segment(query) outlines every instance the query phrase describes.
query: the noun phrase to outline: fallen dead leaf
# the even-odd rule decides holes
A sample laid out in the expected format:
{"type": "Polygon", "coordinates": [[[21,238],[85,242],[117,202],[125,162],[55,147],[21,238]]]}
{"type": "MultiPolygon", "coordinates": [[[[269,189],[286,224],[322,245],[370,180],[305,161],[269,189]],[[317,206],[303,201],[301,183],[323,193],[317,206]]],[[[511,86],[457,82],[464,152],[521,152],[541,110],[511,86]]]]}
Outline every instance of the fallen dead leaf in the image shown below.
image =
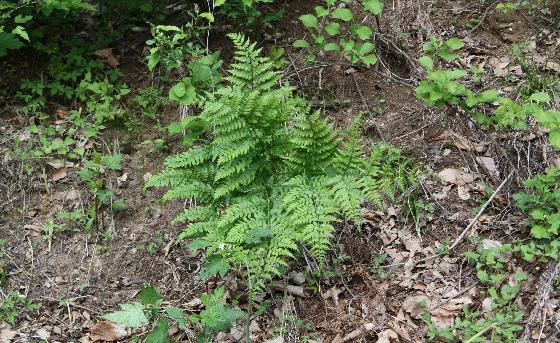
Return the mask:
{"type": "Polygon", "coordinates": [[[91,333],[90,338],[94,341],[106,341],[111,342],[120,340],[128,335],[126,328],[122,326],[109,321],[102,321],[97,323],[90,329],[91,333]]]}
{"type": "Polygon", "coordinates": [[[471,197],[469,192],[469,188],[464,186],[458,186],[457,190],[459,198],[466,201],[467,199],[468,201],[471,197]]]}
{"type": "Polygon", "coordinates": [[[11,342],[11,340],[15,338],[17,334],[17,332],[12,330],[9,328],[5,328],[1,330],[0,331],[0,343],[7,343],[11,342]]]}
{"type": "Polygon", "coordinates": [[[558,73],[560,73],[560,64],[559,64],[555,62],[550,61],[546,63],[546,69],[552,70],[558,73]]]}
{"type": "Polygon", "coordinates": [[[66,168],[59,168],[61,169],[54,170],[52,174],[52,181],[55,182],[65,178],[67,175],[66,168]]]}
{"type": "Polygon", "coordinates": [[[105,48],[107,49],[102,49],[95,52],[93,54],[99,57],[103,60],[103,62],[112,67],[115,68],[120,64],[117,58],[113,55],[112,50],[114,49],[110,48],[105,48]]]}
{"type": "Polygon", "coordinates": [[[417,295],[412,295],[406,298],[402,304],[403,311],[409,312],[411,316],[415,318],[419,318],[426,308],[429,308],[431,300],[429,297],[424,294],[415,294],[417,295]]]}
{"type": "Polygon", "coordinates": [[[382,331],[377,334],[378,339],[377,343],[391,343],[391,341],[398,341],[398,336],[396,332],[391,329],[387,329],[382,331]]]}
{"type": "Polygon", "coordinates": [[[444,182],[453,184],[458,185],[463,185],[474,181],[474,175],[462,171],[454,168],[448,168],[437,173],[444,182]]]}
{"type": "Polygon", "coordinates": [[[56,110],[56,112],[57,116],[62,119],[66,117],[68,115],[69,111],[67,109],[63,108],[60,108],[56,110]]]}
{"type": "Polygon", "coordinates": [[[47,341],[50,337],[51,333],[46,328],[42,328],[37,330],[36,331],[36,335],[40,337],[42,340],[47,341]]]}
{"type": "Polygon", "coordinates": [[[463,136],[457,134],[453,134],[453,144],[458,148],[462,150],[468,151],[483,152],[487,150],[488,143],[475,143],[470,141],[470,140],[463,136]]]}
{"type": "Polygon", "coordinates": [[[483,167],[491,174],[496,177],[499,178],[499,172],[497,168],[496,164],[493,158],[489,157],[481,156],[483,157],[476,157],[476,161],[483,167]]]}

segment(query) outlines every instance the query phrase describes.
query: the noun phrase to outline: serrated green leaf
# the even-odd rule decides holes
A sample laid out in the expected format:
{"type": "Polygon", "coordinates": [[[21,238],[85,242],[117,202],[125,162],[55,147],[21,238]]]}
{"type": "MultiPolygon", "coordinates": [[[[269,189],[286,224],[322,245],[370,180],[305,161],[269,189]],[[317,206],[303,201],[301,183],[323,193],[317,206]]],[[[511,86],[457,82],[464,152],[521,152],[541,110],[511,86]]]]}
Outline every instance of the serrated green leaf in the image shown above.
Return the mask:
{"type": "Polygon", "coordinates": [[[171,319],[177,321],[178,325],[180,329],[185,329],[186,325],[186,321],[185,317],[184,312],[183,310],[177,307],[167,307],[165,311],[166,315],[171,319]]]}
{"type": "Polygon", "coordinates": [[[438,56],[440,57],[446,61],[451,61],[455,60],[459,58],[459,55],[451,51],[447,50],[441,50],[439,51],[438,52],[438,56]]]}
{"type": "Polygon", "coordinates": [[[223,278],[227,273],[229,269],[229,265],[227,261],[223,257],[219,255],[214,255],[207,258],[207,262],[204,267],[200,270],[199,276],[204,279],[207,279],[211,277],[218,276],[218,275],[223,278]]]}
{"type": "Polygon", "coordinates": [[[373,33],[373,32],[368,26],[359,24],[357,25],[353,25],[352,30],[353,33],[357,35],[360,39],[365,40],[366,40],[370,39],[373,33]]]}
{"type": "Polygon", "coordinates": [[[14,34],[5,32],[0,32],[0,57],[4,56],[7,54],[7,50],[9,49],[13,50],[18,49],[24,46],[23,44],[14,34]]]}
{"type": "Polygon", "coordinates": [[[449,39],[445,42],[445,46],[449,49],[454,50],[458,50],[464,47],[464,42],[458,38],[454,37],[449,39]]]}
{"type": "Polygon", "coordinates": [[[560,150],[560,129],[556,129],[550,131],[548,136],[549,142],[556,150],[560,150]]]}
{"type": "Polygon", "coordinates": [[[168,334],[169,324],[167,319],[163,317],[159,319],[154,328],[153,331],[150,332],[146,338],[145,343],[164,343],[168,342],[168,334]]]}
{"type": "Polygon", "coordinates": [[[101,160],[101,164],[105,166],[107,168],[111,170],[119,170],[123,167],[121,167],[122,155],[120,154],[116,154],[114,155],[106,155],[102,156],[101,160]]]}
{"type": "Polygon", "coordinates": [[[144,312],[144,306],[140,303],[135,302],[130,304],[120,304],[121,310],[106,315],[102,317],[102,318],[118,324],[122,324],[127,326],[131,328],[135,328],[143,326],[148,324],[148,320],[144,312]]]}
{"type": "Polygon", "coordinates": [[[348,21],[352,20],[353,16],[352,12],[349,9],[345,8],[338,8],[334,10],[331,16],[332,18],[337,19],[348,22],[348,21]]]}
{"type": "Polygon", "coordinates": [[[535,225],[531,228],[531,232],[532,236],[538,239],[547,238],[551,237],[550,236],[549,232],[548,232],[546,227],[542,225],[535,225]]]}
{"type": "Polygon", "coordinates": [[[185,78],[172,87],[169,92],[169,96],[170,100],[176,101],[180,104],[185,105],[190,105],[195,101],[196,97],[196,89],[191,83],[189,78],[185,78]]]}
{"type": "Polygon", "coordinates": [[[317,28],[318,22],[317,17],[314,16],[310,14],[306,14],[299,17],[300,20],[304,25],[305,26],[309,28],[317,28]]]}
{"type": "Polygon", "coordinates": [[[162,299],[162,297],[155,287],[151,284],[150,285],[149,283],[144,285],[138,294],[138,295],[142,301],[142,302],[146,307],[146,305],[159,306],[160,303],[162,299]]]}
{"type": "Polygon", "coordinates": [[[419,58],[419,63],[428,70],[430,71],[433,70],[434,63],[432,58],[428,56],[423,56],[419,58]]]}
{"type": "Polygon", "coordinates": [[[334,36],[339,34],[341,29],[340,24],[339,24],[335,22],[331,22],[324,27],[324,28],[327,33],[331,36],[334,36]]]}
{"type": "Polygon", "coordinates": [[[383,0],[364,0],[363,3],[364,8],[368,11],[375,15],[379,15],[382,11],[384,5],[383,0]]]}
{"type": "Polygon", "coordinates": [[[377,59],[376,55],[372,54],[370,54],[361,57],[361,61],[366,65],[369,66],[374,65],[376,64],[378,59],[377,59]]]}
{"type": "Polygon", "coordinates": [[[225,5],[226,0],[215,0],[214,3],[214,7],[218,7],[223,5],[224,3],[225,5]]]}

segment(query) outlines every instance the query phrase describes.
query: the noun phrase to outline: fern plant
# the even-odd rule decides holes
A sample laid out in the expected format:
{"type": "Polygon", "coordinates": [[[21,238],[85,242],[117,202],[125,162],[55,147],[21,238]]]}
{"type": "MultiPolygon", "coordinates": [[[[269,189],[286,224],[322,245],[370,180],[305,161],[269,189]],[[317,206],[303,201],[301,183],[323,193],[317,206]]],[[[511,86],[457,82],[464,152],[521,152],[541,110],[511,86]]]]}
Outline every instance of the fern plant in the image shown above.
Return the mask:
{"type": "MultiPolygon", "coordinates": [[[[197,119],[206,123],[207,130],[191,148],[166,160],[165,169],[148,180],[146,187],[169,187],[163,200],[188,199],[189,206],[174,221],[188,223],[178,239],[194,239],[190,245],[193,249],[205,249],[207,262],[202,271],[203,276],[224,275],[232,267],[244,274],[250,293],[264,288],[267,282],[284,270],[290,257],[294,257],[300,245],[305,246],[319,261],[325,258],[334,229],[333,223],[342,219],[360,221],[360,203],[369,196],[376,202],[383,197],[393,195],[399,183],[392,184],[393,176],[388,174],[396,161],[381,162],[386,153],[395,153],[387,147],[376,149],[369,159],[365,157],[357,129],[360,120],[356,120],[350,133],[341,136],[316,112],[311,113],[305,102],[294,96],[292,87],[279,85],[280,73],[274,70],[272,60],[260,55],[261,50],[240,34],[229,34],[236,49],[235,62],[229,69],[226,84],[210,95],[197,119]]],[[[402,183],[411,181],[410,172],[402,183]]],[[[410,165],[402,165],[403,171],[410,165]]]]}

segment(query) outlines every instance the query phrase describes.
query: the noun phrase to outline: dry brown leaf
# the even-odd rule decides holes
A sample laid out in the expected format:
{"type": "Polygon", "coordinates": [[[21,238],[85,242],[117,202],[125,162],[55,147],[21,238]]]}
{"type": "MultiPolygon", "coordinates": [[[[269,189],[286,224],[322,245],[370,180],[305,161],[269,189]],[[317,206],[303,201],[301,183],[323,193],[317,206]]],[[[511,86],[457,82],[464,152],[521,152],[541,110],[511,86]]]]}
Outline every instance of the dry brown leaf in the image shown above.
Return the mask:
{"type": "Polygon", "coordinates": [[[344,336],[342,339],[339,337],[332,341],[334,342],[354,342],[356,338],[357,338],[370,331],[376,328],[378,326],[374,323],[365,323],[357,329],[344,336]]]}
{"type": "Polygon", "coordinates": [[[70,112],[66,109],[64,108],[60,108],[56,110],[56,113],[58,117],[62,119],[66,117],[66,115],[70,112]]]}
{"type": "Polygon", "coordinates": [[[415,294],[417,295],[412,295],[406,298],[402,304],[403,310],[409,313],[412,317],[419,318],[426,308],[429,308],[431,301],[429,297],[424,294],[415,294]]]}
{"type": "Polygon", "coordinates": [[[61,169],[54,170],[52,174],[52,181],[55,182],[65,178],[67,175],[66,168],[59,168],[61,169]]]}
{"type": "Polygon", "coordinates": [[[550,61],[546,63],[546,69],[552,70],[558,73],[560,73],[560,64],[555,62],[550,61]]]}
{"type": "Polygon", "coordinates": [[[391,329],[387,329],[382,331],[377,334],[378,338],[378,339],[377,343],[389,343],[393,342],[398,341],[398,336],[396,332],[391,329]]]}
{"type": "Polygon", "coordinates": [[[107,49],[102,49],[95,52],[93,54],[99,57],[103,60],[103,62],[112,67],[115,68],[120,64],[117,58],[113,55],[112,50],[114,49],[110,48],[105,48],[107,49]]]}
{"type": "Polygon", "coordinates": [[[499,178],[499,172],[497,168],[496,164],[493,158],[489,157],[481,156],[483,157],[476,157],[476,161],[483,167],[491,174],[494,176],[499,178]]]}
{"type": "Polygon", "coordinates": [[[507,75],[508,71],[507,68],[510,64],[510,60],[509,56],[505,56],[500,58],[499,59],[494,57],[490,58],[489,63],[490,66],[494,68],[495,75],[500,76],[502,76],[507,75]]]}
{"type": "Polygon", "coordinates": [[[454,168],[448,168],[437,173],[444,182],[453,184],[458,185],[463,185],[474,181],[474,175],[462,171],[454,168]]]}
{"type": "Polygon", "coordinates": [[[483,152],[487,150],[488,143],[476,143],[472,142],[465,137],[457,134],[453,134],[454,139],[453,140],[453,144],[458,148],[462,150],[468,151],[483,152]]]}
{"type": "Polygon", "coordinates": [[[120,340],[128,335],[126,328],[120,325],[114,323],[110,321],[102,321],[97,323],[90,329],[91,333],[90,338],[94,341],[106,341],[111,342],[120,340]]]}
{"type": "Polygon", "coordinates": [[[469,192],[469,188],[464,186],[458,186],[457,190],[459,198],[466,201],[467,199],[468,201],[471,197],[469,192]]]}

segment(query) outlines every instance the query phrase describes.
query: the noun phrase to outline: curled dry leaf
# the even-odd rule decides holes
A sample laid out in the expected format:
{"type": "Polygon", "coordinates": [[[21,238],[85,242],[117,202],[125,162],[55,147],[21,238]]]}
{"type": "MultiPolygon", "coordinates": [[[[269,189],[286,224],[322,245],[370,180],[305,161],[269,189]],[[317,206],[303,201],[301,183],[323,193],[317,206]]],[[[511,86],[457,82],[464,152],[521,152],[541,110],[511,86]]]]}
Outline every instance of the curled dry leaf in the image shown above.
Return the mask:
{"type": "Polygon", "coordinates": [[[103,62],[112,67],[115,68],[120,64],[117,58],[113,55],[112,50],[114,49],[110,48],[105,48],[107,49],[102,49],[95,52],[94,55],[98,56],[99,57],[103,60],[103,62]]]}
{"type": "Polygon", "coordinates": [[[438,173],[439,177],[445,182],[457,185],[464,185],[470,183],[474,181],[474,175],[454,168],[448,168],[443,170],[438,173]]]}
{"type": "Polygon", "coordinates": [[[128,335],[128,333],[125,327],[114,323],[110,321],[102,321],[95,324],[90,330],[91,331],[90,338],[94,341],[104,341],[111,342],[120,340],[128,335]]]}
{"type": "Polygon", "coordinates": [[[489,143],[475,143],[470,141],[470,140],[463,136],[456,134],[452,134],[453,138],[453,144],[459,149],[469,151],[482,152],[486,151],[488,144],[489,143]]]}
{"type": "Polygon", "coordinates": [[[307,298],[307,294],[305,294],[304,288],[301,286],[289,285],[280,284],[276,283],[277,284],[270,284],[269,287],[270,288],[277,291],[285,291],[289,294],[303,298],[307,298]]]}
{"type": "Polygon", "coordinates": [[[356,338],[357,338],[372,330],[376,328],[378,326],[374,323],[365,323],[362,325],[357,329],[353,331],[346,335],[342,338],[338,335],[333,341],[333,343],[352,342],[354,342],[356,338]]]}

